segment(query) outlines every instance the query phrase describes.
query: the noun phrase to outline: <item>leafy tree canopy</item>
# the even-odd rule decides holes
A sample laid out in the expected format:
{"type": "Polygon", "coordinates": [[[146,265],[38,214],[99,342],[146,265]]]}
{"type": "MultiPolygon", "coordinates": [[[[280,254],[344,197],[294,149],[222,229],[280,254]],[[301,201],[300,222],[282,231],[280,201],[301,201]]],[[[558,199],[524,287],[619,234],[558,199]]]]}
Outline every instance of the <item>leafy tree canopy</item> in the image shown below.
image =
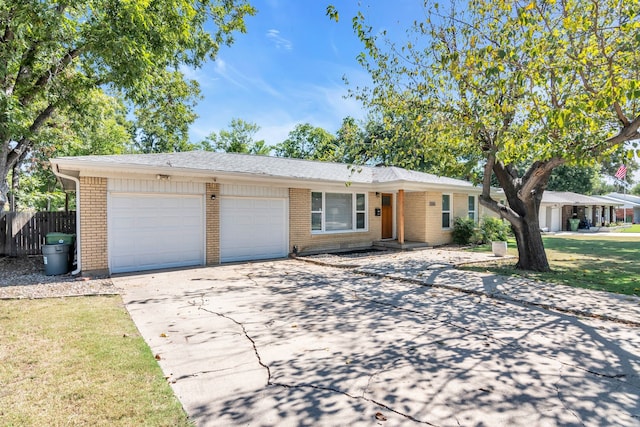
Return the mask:
{"type": "Polygon", "coordinates": [[[234,153],[243,153],[261,155],[268,155],[272,149],[262,140],[255,141],[254,136],[261,129],[256,123],[250,123],[238,118],[234,118],[229,125],[229,129],[220,131],[219,133],[213,132],[199,144],[199,148],[209,151],[218,151],[234,153]]]}
{"type": "Polygon", "coordinates": [[[135,118],[135,132],[134,150],[145,153],[190,151],[194,147],[189,141],[189,127],[197,117],[193,110],[197,101],[200,97],[199,84],[195,81],[185,81],[181,73],[177,72],[160,71],[155,89],[137,105],[134,112],[135,118]]]}
{"type": "Polygon", "coordinates": [[[553,169],[546,189],[556,191],[567,191],[590,195],[593,191],[595,182],[593,181],[597,175],[597,171],[594,167],[588,166],[573,166],[561,165],[553,169]]]}
{"type": "MultiPolygon", "coordinates": [[[[56,186],[57,180],[50,168],[49,158],[56,156],[72,156],[96,154],[119,154],[129,150],[131,142],[131,124],[126,117],[127,110],[121,101],[116,98],[107,96],[101,89],[94,89],[82,103],[56,110],[52,116],[34,138],[34,151],[21,163],[20,168],[14,168],[10,175],[12,183],[10,196],[12,210],[57,210],[65,207],[66,195],[56,186]]],[[[72,198],[70,207],[74,207],[72,198]]]]}
{"type": "MultiPolygon", "coordinates": [[[[408,25],[407,42],[395,44],[370,26],[362,12],[353,19],[354,29],[365,47],[359,59],[372,77],[373,85],[368,89],[355,91],[354,95],[383,118],[384,130],[392,133],[399,150],[428,151],[442,170],[458,167],[461,162],[469,165],[469,171],[479,159],[482,167],[483,191],[480,203],[508,220],[513,227],[519,251],[518,268],[545,271],[549,268],[539,230],[538,211],[541,198],[553,169],[562,164],[587,164],[610,155],[629,141],[639,139],[640,115],[640,4],[635,0],[559,0],[555,1],[517,0],[451,1],[445,10],[430,1],[425,2],[425,19],[408,25]],[[490,185],[493,174],[504,191],[509,205],[503,205],[491,197],[490,185]]],[[[328,15],[337,20],[336,8],[328,8],[328,15]]],[[[410,167],[412,155],[404,156],[410,167]]]]}
{"type": "Polygon", "coordinates": [[[245,0],[172,0],[115,2],[104,0],[80,0],[72,2],[49,0],[0,1],[0,206],[5,205],[8,189],[7,175],[36,148],[37,136],[51,120],[56,111],[82,104],[97,89],[107,90],[116,95],[122,94],[132,104],[146,104],[167,75],[161,70],[176,70],[182,65],[197,67],[207,60],[215,57],[221,45],[233,43],[232,33],[245,31],[244,18],[256,12],[245,0]]]}
{"type": "Polygon", "coordinates": [[[337,156],[336,153],[335,137],[323,128],[315,127],[307,122],[303,124],[298,124],[289,134],[288,138],[281,143],[275,146],[275,156],[303,159],[318,160],[335,161],[337,156]]]}

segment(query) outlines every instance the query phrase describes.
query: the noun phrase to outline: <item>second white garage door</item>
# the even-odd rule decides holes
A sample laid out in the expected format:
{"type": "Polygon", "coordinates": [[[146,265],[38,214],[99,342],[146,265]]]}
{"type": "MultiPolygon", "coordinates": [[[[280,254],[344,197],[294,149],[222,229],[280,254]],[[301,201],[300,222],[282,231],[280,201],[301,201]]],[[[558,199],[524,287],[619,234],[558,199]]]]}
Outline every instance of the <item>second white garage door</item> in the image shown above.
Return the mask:
{"type": "Polygon", "coordinates": [[[221,262],[226,262],[275,258],[284,257],[288,254],[288,232],[287,199],[248,198],[222,197],[220,203],[220,254],[221,262]]]}
{"type": "Polygon", "coordinates": [[[137,271],[175,267],[199,265],[204,264],[204,237],[203,196],[124,194],[112,193],[109,199],[108,222],[109,253],[110,269],[112,273],[137,271]]]}

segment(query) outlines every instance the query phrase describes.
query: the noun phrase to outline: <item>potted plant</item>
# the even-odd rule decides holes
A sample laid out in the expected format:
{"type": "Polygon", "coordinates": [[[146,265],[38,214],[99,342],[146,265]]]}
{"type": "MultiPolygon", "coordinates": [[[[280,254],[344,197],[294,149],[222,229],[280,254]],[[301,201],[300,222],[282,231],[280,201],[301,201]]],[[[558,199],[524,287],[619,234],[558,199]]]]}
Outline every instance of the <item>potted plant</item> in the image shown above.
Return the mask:
{"type": "Polygon", "coordinates": [[[492,251],[495,256],[500,257],[506,256],[508,247],[507,241],[498,240],[496,241],[492,241],[492,251]]]}
{"type": "Polygon", "coordinates": [[[502,221],[501,219],[492,217],[487,217],[483,219],[482,227],[483,240],[487,242],[491,242],[493,254],[500,257],[505,256],[508,248],[507,241],[509,226],[502,221]]]}

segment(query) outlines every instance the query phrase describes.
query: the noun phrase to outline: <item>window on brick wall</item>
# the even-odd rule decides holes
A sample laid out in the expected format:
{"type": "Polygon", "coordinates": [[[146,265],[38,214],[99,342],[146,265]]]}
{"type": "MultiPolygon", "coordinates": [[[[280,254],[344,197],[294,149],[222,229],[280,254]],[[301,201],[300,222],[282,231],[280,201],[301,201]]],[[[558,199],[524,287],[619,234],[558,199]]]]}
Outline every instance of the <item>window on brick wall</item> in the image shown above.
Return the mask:
{"type": "Polygon", "coordinates": [[[473,220],[477,222],[477,210],[476,197],[471,195],[469,196],[468,197],[468,217],[473,220]]]}
{"type": "Polygon", "coordinates": [[[311,227],[313,233],[324,233],[352,231],[366,231],[367,227],[367,201],[366,194],[362,193],[342,193],[320,192],[312,192],[311,197],[311,227]]]}
{"type": "Polygon", "coordinates": [[[451,194],[442,194],[442,228],[447,229],[451,227],[451,194]]]}

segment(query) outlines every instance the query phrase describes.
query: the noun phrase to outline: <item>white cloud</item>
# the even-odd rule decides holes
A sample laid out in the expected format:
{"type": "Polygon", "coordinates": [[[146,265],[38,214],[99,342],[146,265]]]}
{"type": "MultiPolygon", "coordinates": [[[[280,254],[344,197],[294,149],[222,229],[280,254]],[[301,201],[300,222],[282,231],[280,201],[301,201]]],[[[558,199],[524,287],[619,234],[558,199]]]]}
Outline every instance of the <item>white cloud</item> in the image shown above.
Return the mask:
{"type": "Polygon", "coordinates": [[[239,70],[222,59],[218,58],[215,62],[214,72],[222,78],[233,85],[238,87],[247,92],[255,93],[258,92],[262,92],[274,97],[280,98],[282,95],[280,91],[268,83],[260,76],[253,76],[242,73],[239,70]]]}
{"type": "Polygon", "coordinates": [[[279,31],[275,29],[269,29],[266,34],[267,38],[274,44],[277,49],[281,49],[283,50],[290,51],[293,49],[293,45],[291,41],[282,37],[279,31]]]}
{"type": "Polygon", "coordinates": [[[273,146],[282,142],[288,137],[290,132],[291,132],[299,122],[295,122],[291,122],[281,123],[275,123],[267,125],[263,125],[260,130],[256,135],[256,140],[264,140],[268,145],[273,146]]]}

